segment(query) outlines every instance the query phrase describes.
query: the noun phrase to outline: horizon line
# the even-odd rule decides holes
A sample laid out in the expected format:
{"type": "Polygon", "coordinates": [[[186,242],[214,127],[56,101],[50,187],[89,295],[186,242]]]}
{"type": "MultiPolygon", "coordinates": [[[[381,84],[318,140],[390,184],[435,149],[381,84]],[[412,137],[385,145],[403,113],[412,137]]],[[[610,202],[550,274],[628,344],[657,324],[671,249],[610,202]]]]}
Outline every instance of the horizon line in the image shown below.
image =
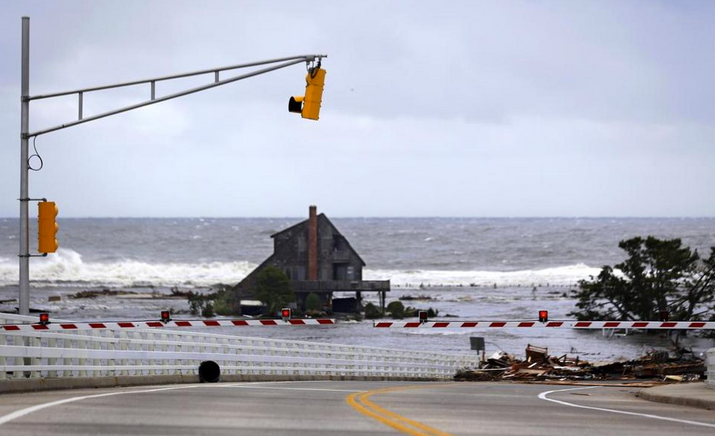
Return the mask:
{"type": "MultiPolygon", "coordinates": [[[[648,215],[600,216],[574,215],[556,215],[550,216],[544,215],[540,216],[536,215],[532,216],[458,216],[436,215],[414,216],[370,216],[366,215],[360,216],[352,216],[330,215],[335,219],[715,219],[715,215],[685,215],[679,216],[675,215],[663,216],[648,215]]],[[[300,216],[220,216],[198,215],[190,215],[186,216],[62,216],[57,218],[58,220],[67,219],[300,219],[306,217],[300,216]]],[[[1,220],[14,219],[19,219],[19,216],[0,216],[1,220]]]]}

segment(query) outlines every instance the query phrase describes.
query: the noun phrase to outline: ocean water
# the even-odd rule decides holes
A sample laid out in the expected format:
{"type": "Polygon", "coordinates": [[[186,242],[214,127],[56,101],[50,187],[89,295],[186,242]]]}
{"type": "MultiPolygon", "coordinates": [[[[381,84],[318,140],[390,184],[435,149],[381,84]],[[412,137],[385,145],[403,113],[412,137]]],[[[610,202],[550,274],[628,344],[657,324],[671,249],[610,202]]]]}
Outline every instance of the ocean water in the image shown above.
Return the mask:
{"type": "MultiPolygon", "coordinates": [[[[565,318],[575,305],[568,293],[578,281],[598,273],[601,266],[623,261],[623,253],[617,246],[619,240],[637,236],[678,237],[705,255],[715,243],[715,218],[694,219],[552,218],[525,219],[435,218],[337,218],[332,220],[367,263],[364,279],[390,279],[394,287],[387,300],[408,296],[425,298],[404,303],[418,307],[439,309],[441,317],[448,315],[466,319],[532,319],[540,309],[548,309],[552,319],[565,318]]],[[[203,291],[215,283],[237,283],[272,252],[272,234],[305,218],[253,218],[249,219],[173,218],[165,219],[61,219],[58,237],[61,247],[57,254],[31,260],[32,307],[52,311],[54,317],[77,319],[152,319],[163,308],[188,309],[186,300],[162,298],[172,286],[203,291]],[[137,294],[83,299],[69,298],[80,289],[126,289],[137,294]],[[49,302],[49,296],[61,296],[60,301],[49,302]]],[[[368,321],[329,328],[318,328],[226,330],[221,333],[300,339],[456,352],[469,350],[469,336],[486,336],[488,349],[503,349],[520,355],[528,342],[550,347],[553,353],[570,353],[594,360],[637,356],[649,347],[668,346],[667,338],[656,336],[603,337],[600,331],[588,332],[563,330],[535,331],[426,330],[406,331],[373,329],[368,321]]],[[[0,309],[10,309],[16,305],[18,268],[17,263],[18,227],[16,219],[0,219],[0,300],[7,300],[0,309]]],[[[699,350],[713,345],[712,340],[691,342],[699,350]]],[[[36,247],[35,230],[31,228],[31,247],[36,247]]]]}
{"type": "MultiPolygon", "coordinates": [[[[623,252],[616,246],[619,240],[641,235],[682,238],[684,243],[705,253],[715,242],[715,219],[587,219],[565,218],[540,219],[406,218],[340,218],[332,220],[368,264],[364,274],[366,279],[390,278],[396,285],[494,285],[503,286],[570,285],[597,272],[601,266],[623,260],[623,252]]],[[[157,286],[208,286],[214,283],[236,283],[272,252],[272,234],[305,218],[235,219],[198,218],[194,219],[60,219],[58,237],[61,249],[44,259],[32,259],[31,272],[33,282],[48,286],[72,286],[81,285],[115,287],[149,284],[157,286]]],[[[17,283],[18,228],[16,219],[0,219],[0,287],[17,283]]],[[[35,230],[31,229],[31,247],[36,247],[35,230]]]]}

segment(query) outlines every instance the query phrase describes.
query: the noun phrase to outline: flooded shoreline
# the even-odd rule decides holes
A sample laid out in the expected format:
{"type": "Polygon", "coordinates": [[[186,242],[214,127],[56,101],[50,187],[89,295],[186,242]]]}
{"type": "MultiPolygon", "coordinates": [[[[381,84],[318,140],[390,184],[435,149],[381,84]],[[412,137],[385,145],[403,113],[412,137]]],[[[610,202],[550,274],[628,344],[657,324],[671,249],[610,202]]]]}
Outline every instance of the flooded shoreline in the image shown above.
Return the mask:
{"type": "MultiPolygon", "coordinates": [[[[563,354],[593,361],[607,361],[636,358],[651,349],[668,350],[672,345],[665,334],[604,335],[601,330],[588,331],[563,329],[489,329],[374,329],[371,321],[341,321],[337,325],[325,327],[219,327],[207,329],[207,332],[231,335],[313,341],[353,345],[366,345],[392,348],[459,353],[469,352],[469,337],[480,336],[485,338],[487,354],[501,350],[520,356],[529,344],[547,347],[552,355],[563,354]]],[[[408,288],[401,287],[392,290],[388,295],[388,301],[402,301],[405,305],[422,309],[433,308],[439,312],[436,319],[457,320],[535,320],[539,310],[548,310],[551,320],[566,319],[575,302],[564,287],[511,287],[483,288],[452,287],[408,288]]],[[[31,308],[50,312],[54,319],[89,320],[139,320],[158,319],[161,310],[174,310],[174,319],[197,319],[188,312],[187,298],[171,296],[171,288],[149,287],[121,288],[106,293],[100,288],[55,287],[33,288],[31,295],[31,308]],[[73,298],[79,291],[97,290],[95,298],[73,298]]],[[[0,311],[11,311],[15,306],[7,300],[17,299],[17,286],[0,286],[0,311]]],[[[696,354],[715,346],[715,340],[698,338],[691,334],[683,340],[682,345],[691,346],[696,354]]],[[[377,303],[377,296],[366,295],[364,302],[377,303]]],[[[210,288],[191,288],[196,292],[207,293],[210,288]]]]}

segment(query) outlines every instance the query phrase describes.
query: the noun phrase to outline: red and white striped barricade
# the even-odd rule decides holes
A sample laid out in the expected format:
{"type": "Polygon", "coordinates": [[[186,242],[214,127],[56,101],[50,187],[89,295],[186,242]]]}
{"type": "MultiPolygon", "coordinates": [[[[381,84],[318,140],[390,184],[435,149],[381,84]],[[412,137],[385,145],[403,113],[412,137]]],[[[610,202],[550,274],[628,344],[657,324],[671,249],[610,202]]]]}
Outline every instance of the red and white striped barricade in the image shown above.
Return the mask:
{"type": "Polygon", "coordinates": [[[0,325],[0,331],[69,331],[92,330],[111,330],[157,328],[186,327],[239,327],[262,326],[311,326],[336,325],[335,319],[290,319],[286,320],[278,319],[244,320],[231,319],[229,320],[174,320],[166,322],[158,321],[123,321],[101,322],[57,322],[26,324],[8,324],[0,325]]]}
{"type": "Polygon", "coordinates": [[[647,329],[668,330],[672,329],[693,330],[715,330],[715,322],[693,321],[583,321],[567,320],[561,321],[557,320],[544,322],[534,321],[427,321],[423,322],[417,321],[375,321],[372,327],[379,328],[506,328],[557,328],[580,329],[647,329]]]}

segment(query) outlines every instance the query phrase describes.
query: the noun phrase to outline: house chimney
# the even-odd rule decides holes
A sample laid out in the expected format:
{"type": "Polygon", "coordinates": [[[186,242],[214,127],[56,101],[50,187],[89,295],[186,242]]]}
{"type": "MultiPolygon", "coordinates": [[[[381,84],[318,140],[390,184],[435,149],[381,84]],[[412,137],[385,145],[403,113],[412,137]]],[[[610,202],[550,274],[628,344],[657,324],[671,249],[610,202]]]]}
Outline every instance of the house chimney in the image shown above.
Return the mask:
{"type": "Polygon", "coordinates": [[[318,280],[318,230],[317,207],[312,204],[309,208],[308,233],[308,280],[318,280]]]}

